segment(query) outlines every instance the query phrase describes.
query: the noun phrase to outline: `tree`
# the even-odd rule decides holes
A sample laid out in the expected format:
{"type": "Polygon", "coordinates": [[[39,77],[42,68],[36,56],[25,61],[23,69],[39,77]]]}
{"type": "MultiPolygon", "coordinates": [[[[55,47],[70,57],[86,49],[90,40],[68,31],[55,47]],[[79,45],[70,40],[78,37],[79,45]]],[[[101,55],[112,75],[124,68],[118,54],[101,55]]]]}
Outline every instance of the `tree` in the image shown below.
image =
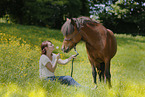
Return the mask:
{"type": "MultiPolygon", "coordinates": [[[[121,33],[145,33],[145,29],[143,25],[145,25],[145,1],[143,0],[120,0],[114,1],[116,0],[110,0],[106,2],[107,1],[103,0],[105,4],[104,3],[105,7],[106,8],[104,8],[101,13],[100,10],[99,11],[99,13],[96,14],[98,15],[100,20],[103,20],[103,24],[107,27],[112,29],[114,32],[121,33]],[[109,2],[111,3],[108,3],[109,2]]],[[[97,5],[96,9],[100,9],[98,8],[98,6],[97,5]]],[[[98,1],[101,2],[100,0],[98,1]]]]}
{"type": "Polygon", "coordinates": [[[11,18],[15,18],[15,20],[19,19],[19,23],[21,23],[22,18],[23,14],[23,10],[22,10],[24,5],[22,4],[24,4],[24,0],[1,0],[0,3],[0,14],[1,12],[0,17],[1,17],[7,14],[9,14],[11,18]]]}
{"type": "Polygon", "coordinates": [[[13,22],[23,24],[34,25],[45,26],[53,28],[57,28],[59,29],[62,25],[63,24],[66,17],[71,18],[73,17],[77,17],[81,15],[89,16],[89,2],[86,0],[1,0],[0,3],[0,8],[1,13],[0,15],[1,17],[5,15],[5,14],[9,14],[13,21],[13,22]]]}
{"type": "Polygon", "coordinates": [[[145,17],[144,19],[145,15],[145,6],[143,5],[145,2],[145,0],[143,3],[143,0],[135,0],[137,1],[133,0],[128,0],[124,1],[116,2],[117,3],[111,6],[114,8],[114,12],[112,12],[116,14],[118,18],[124,22],[131,23],[129,24],[133,23],[131,24],[135,26],[132,27],[132,29],[135,27],[137,32],[141,33],[145,32],[145,28],[142,26],[145,25],[145,17]],[[118,8],[118,9],[116,8],[117,6],[118,8]]]}

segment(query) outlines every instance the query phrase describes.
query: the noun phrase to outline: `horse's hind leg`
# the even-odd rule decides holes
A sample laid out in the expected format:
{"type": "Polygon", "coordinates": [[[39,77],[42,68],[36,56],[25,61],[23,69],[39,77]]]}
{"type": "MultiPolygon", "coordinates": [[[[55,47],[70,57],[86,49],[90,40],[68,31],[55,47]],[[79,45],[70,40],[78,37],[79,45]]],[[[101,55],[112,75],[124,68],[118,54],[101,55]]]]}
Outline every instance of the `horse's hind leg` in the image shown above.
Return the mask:
{"type": "Polygon", "coordinates": [[[99,75],[100,83],[102,79],[104,82],[104,73],[105,67],[105,63],[103,62],[104,63],[100,63],[100,68],[99,75]]]}

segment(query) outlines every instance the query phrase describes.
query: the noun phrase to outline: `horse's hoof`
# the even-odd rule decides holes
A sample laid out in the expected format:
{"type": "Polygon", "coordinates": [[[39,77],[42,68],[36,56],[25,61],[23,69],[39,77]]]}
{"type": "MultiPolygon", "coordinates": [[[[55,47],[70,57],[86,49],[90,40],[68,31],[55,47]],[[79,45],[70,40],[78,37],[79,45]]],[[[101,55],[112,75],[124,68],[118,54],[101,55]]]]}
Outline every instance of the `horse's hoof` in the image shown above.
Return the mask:
{"type": "Polygon", "coordinates": [[[94,88],[91,88],[92,90],[97,89],[98,86],[96,84],[94,88]]]}

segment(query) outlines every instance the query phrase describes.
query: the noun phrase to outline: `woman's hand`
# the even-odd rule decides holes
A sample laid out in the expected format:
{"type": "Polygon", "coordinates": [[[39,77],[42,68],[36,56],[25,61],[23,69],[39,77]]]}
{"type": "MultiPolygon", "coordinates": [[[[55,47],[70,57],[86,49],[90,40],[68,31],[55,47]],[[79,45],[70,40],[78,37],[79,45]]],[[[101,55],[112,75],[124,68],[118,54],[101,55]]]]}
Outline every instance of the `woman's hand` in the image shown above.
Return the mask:
{"type": "Polygon", "coordinates": [[[57,57],[57,61],[60,57],[60,53],[58,53],[56,59],[57,57]]]}
{"type": "Polygon", "coordinates": [[[72,59],[77,57],[75,56],[77,55],[72,55],[71,57],[72,59]]]}

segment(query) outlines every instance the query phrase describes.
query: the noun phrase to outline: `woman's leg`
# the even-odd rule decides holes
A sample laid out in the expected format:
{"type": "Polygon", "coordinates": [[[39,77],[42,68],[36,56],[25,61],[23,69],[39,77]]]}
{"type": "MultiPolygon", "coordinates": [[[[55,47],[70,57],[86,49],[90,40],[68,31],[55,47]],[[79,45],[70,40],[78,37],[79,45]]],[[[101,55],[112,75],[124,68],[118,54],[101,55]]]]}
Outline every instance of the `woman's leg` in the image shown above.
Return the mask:
{"type": "Polygon", "coordinates": [[[55,76],[52,76],[47,78],[44,80],[51,81],[56,81],[56,80],[55,76]]]}
{"type": "Polygon", "coordinates": [[[61,84],[64,84],[76,86],[82,86],[77,82],[70,76],[56,76],[56,80],[57,78],[59,82],[60,81],[61,84]]]}

